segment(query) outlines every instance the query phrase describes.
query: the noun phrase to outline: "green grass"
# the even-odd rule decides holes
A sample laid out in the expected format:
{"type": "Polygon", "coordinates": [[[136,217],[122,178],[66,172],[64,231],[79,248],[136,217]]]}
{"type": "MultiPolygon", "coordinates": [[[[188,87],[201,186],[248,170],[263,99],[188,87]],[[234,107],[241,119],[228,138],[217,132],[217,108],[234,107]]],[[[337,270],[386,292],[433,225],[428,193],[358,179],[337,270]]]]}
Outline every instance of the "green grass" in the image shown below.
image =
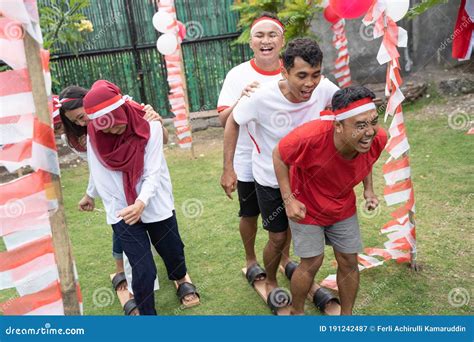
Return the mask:
{"type": "MultiPolygon", "coordinates": [[[[419,272],[413,272],[405,265],[390,261],[382,266],[362,272],[360,288],[355,309],[359,315],[405,315],[412,314],[439,315],[472,314],[472,304],[455,307],[448,302],[448,295],[453,288],[465,288],[472,297],[473,272],[472,234],[474,187],[472,176],[474,137],[449,128],[446,115],[420,115],[420,111],[428,105],[444,105],[435,94],[431,98],[405,107],[405,116],[411,148],[410,154],[417,209],[416,217],[418,244],[418,262],[424,268],[419,272]]],[[[173,183],[176,210],[181,234],[184,240],[188,271],[201,292],[202,305],[191,309],[181,310],[172,283],[167,280],[165,269],[160,259],[156,257],[161,289],[155,293],[156,307],[159,315],[265,315],[270,313],[260,298],[249,286],[240,271],[245,262],[238,227],[238,202],[227,200],[219,184],[222,167],[222,129],[210,129],[195,135],[197,159],[191,160],[189,152],[169,147],[166,152],[173,183]],[[182,206],[190,198],[202,204],[202,213],[196,218],[185,217],[182,206]]],[[[93,297],[94,293],[107,292],[111,289],[109,274],[115,271],[111,252],[111,227],[106,224],[104,213],[83,214],[77,211],[76,206],[84,191],[88,178],[86,165],[62,171],[62,180],[66,216],[83,294],[85,315],[121,315],[122,311],[116,297],[111,305],[102,307],[93,297]]],[[[381,212],[372,219],[359,217],[365,246],[382,247],[387,238],[379,233],[380,227],[389,220],[391,209],[382,202],[381,212]]],[[[375,187],[381,201],[384,183],[380,167],[387,158],[385,152],[373,171],[375,187]]],[[[334,258],[331,250],[327,249],[324,264],[317,276],[318,281],[335,272],[332,262],[334,258]]],[[[257,250],[261,261],[261,252],[266,241],[266,233],[260,228],[257,239],[257,250]]],[[[308,302],[306,314],[319,315],[308,302]]],[[[290,283],[280,275],[281,285],[288,288],[290,283]]],[[[358,186],[357,191],[360,204],[362,188],[358,186]]]]}

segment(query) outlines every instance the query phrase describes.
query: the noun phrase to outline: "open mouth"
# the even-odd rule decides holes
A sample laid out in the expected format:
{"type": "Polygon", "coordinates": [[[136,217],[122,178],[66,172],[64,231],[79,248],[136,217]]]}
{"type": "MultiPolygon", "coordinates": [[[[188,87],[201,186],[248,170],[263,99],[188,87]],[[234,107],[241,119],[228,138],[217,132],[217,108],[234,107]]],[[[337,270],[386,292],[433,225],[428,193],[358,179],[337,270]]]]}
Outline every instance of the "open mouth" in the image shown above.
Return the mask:
{"type": "Polygon", "coordinates": [[[312,93],[313,93],[314,89],[310,89],[312,90],[303,90],[300,92],[302,97],[306,99],[311,97],[312,93]]]}
{"type": "Polygon", "coordinates": [[[270,54],[272,53],[273,49],[272,47],[264,47],[260,48],[260,51],[263,52],[261,53],[265,55],[270,54]]]}
{"type": "Polygon", "coordinates": [[[370,146],[372,142],[373,138],[365,139],[366,138],[359,140],[359,144],[362,148],[366,149],[370,148],[370,146]]]}

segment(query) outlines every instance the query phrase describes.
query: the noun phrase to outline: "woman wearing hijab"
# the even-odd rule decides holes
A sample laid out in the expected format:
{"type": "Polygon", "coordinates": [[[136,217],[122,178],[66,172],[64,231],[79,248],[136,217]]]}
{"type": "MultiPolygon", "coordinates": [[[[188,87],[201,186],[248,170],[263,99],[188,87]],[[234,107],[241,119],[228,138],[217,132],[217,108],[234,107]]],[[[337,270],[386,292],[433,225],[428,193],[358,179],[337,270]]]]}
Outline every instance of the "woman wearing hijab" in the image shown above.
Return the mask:
{"type": "MultiPolygon", "coordinates": [[[[57,98],[53,98],[54,109],[58,111],[59,123],[62,123],[63,133],[61,137],[65,144],[77,155],[82,159],[87,161],[86,145],[87,129],[88,120],[83,108],[83,99],[89,90],[78,86],[68,86],[62,90],[60,94],[57,98]]],[[[130,303],[134,302],[131,287],[131,270],[126,258],[124,263],[123,250],[117,236],[113,233],[112,246],[112,254],[116,264],[116,273],[112,280],[113,285],[116,291],[130,290],[130,303]]],[[[141,105],[145,114],[144,117],[147,121],[153,121],[158,120],[162,122],[161,116],[155,111],[151,105],[141,105]]],[[[163,126],[163,143],[166,144],[168,139],[168,131],[163,126]]],[[[129,304],[127,307],[126,314],[132,314],[135,305],[129,304]]],[[[159,287],[157,282],[155,288],[159,287]]]]}
{"type": "Polygon", "coordinates": [[[150,241],[162,258],[167,269],[169,280],[175,280],[179,284],[178,295],[183,302],[195,299],[200,296],[187,275],[183,243],[179,234],[174,207],[174,202],[170,177],[163,151],[163,136],[161,123],[157,121],[151,122],[144,121],[142,111],[138,106],[133,106],[116,85],[104,80],[96,81],[83,100],[85,112],[90,122],[87,127],[87,153],[92,185],[81,202],[84,207],[94,208],[94,197],[100,196],[104,204],[108,221],[119,239],[132,267],[132,287],[140,315],[155,315],[153,283],[156,275],[156,268],[150,249],[150,241]]]}

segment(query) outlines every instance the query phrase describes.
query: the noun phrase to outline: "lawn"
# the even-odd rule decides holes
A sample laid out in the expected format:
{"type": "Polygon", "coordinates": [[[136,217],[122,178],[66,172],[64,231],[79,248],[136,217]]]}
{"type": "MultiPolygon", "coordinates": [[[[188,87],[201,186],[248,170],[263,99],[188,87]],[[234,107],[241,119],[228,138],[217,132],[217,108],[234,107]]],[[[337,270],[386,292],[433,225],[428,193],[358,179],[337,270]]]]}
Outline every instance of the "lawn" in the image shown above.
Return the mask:
{"type": "MultiPolygon", "coordinates": [[[[448,300],[450,292],[457,288],[465,289],[468,296],[472,295],[473,273],[472,233],[474,188],[473,175],[474,155],[474,137],[450,128],[445,114],[437,112],[427,114],[425,109],[444,105],[444,101],[434,96],[404,109],[410,143],[412,148],[410,155],[417,207],[418,262],[423,267],[421,272],[413,272],[404,264],[397,264],[393,261],[361,273],[361,283],[355,309],[358,315],[439,315],[472,314],[472,304],[456,305],[461,299],[448,300]]],[[[267,315],[269,311],[260,298],[249,286],[240,271],[244,264],[244,257],[238,229],[238,202],[227,200],[219,184],[222,167],[222,130],[215,128],[195,134],[196,159],[192,160],[189,153],[172,146],[167,148],[166,155],[173,182],[176,209],[181,234],[186,245],[186,255],[189,273],[201,292],[202,305],[191,309],[180,309],[173,284],[167,280],[165,269],[160,259],[156,257],[161,289],[155,293],[156,308],[160,315],[267,315]]],[[[84,163],[78,167],[61,171],[66,216],[83,294],[85,315],[122,315],[117,297],[112,294],[109,276],[115,269],[111,253],[111,227],[106,224],[104,212],[81,213],[76,210],[76,204],[81,197],[87,183],[87,167],[84,163]]],[[[361,217],[361,227],[365,246],[382,247],[387,238],[379,233],[379,228],[389,220],[391,209],[382,204],[379,214],[371,218],[361,217]]],[[[317,277],[318,281],[335,272],[332,251],[327,248],[325,262],[317,277]]],[[[380,166],[387,158],[385,153],[374,169],[375,188],[381,200],[384,184],[380,166]]],[[[261,228],[257,238],[257,250],[260,256],[267,235],[261,228]]],[[[313,306],[308,302],[306,314],[319,315],[313,306]]],[[[290,283],[280,275],[281,285],[288,288],[290,283]]],[[[361,192],[360,186],[357,190],[360,204],[361,192]]]]}

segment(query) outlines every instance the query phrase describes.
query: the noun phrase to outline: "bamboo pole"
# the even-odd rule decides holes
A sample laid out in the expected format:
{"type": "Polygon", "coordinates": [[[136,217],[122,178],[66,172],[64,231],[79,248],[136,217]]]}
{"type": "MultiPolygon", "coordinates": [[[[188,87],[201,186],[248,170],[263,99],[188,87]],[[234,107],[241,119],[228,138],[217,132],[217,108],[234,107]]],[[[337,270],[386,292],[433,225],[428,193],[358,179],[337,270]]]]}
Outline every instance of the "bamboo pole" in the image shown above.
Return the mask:
{"type": "MultiPolygon", "coordinates": [[[[58,210],[50,216],[50,220],[55,257],[58,268],[59,278],[64,308],[65,315],[79,315],[80,313],[75,281],[74,276],[74,270],[72,254],[65,218],[60,179],[58,175],[51,174],[52,183],[58,203],[58,210]]],[[[25,54],[32,87],[32,92],[37,116],[40,122],[51,125],[51,119],[49,111],[42,64],[40,54],[40,45],[26,32],[24,40],[25,54]]]]}

